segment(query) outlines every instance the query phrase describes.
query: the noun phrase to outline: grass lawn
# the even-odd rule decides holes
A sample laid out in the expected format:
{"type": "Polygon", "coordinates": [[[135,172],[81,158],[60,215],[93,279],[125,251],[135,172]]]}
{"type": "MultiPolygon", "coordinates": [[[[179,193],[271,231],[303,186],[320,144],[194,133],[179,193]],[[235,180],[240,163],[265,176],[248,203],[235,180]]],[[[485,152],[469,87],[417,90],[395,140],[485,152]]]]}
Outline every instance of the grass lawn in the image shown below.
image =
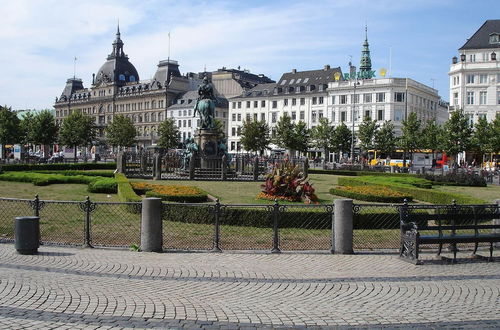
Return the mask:
{"type": "Polygon", "coordinates": [[[496,199],[500,199],[500,186],[496,185],[489,185],[486,187],[469,187],[447,186],[433,186],[433,189],[446,192],[461,194],[485,200],[485,201],[492,202],[496,199]]]}

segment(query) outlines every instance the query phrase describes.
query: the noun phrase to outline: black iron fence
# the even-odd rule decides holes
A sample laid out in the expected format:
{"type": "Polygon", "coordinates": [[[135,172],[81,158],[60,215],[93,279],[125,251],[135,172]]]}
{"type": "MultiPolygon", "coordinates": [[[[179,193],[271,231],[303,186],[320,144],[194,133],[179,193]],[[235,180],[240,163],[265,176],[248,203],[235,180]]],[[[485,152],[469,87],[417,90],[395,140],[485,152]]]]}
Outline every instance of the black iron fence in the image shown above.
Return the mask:
{"type": "MultiPolygon", "coordinates": [[[[177,203],[164,203],[162,212],[163,226],[163,249],[168,250],[217,250],[320,251],[330,251],[332,246],[334,209],[333,205],[303,205],[274,203],[265,205],[223,204],[217,202],[201,204],[177,203]]],[[[14,237],[14,219],[18,216],[36,215],[40,217],[41,242],[45,244],[53,244],[87,246],[127,247],[140,245],[141,220],[142,203],[95,202],[88,199],[81,201],[57,201],[41,200],[37,197],[34,199],[0,198],[0,241],[12,241],[14,237]]],[[[366,250],[382,250],[389,249],[396,252],[400,245],[400,221],[398,211],[402,204],[353,204],[353,247],[355,251],[366,250]]],[[[434,212],[431,206],[428,212],[434,212]]]]}

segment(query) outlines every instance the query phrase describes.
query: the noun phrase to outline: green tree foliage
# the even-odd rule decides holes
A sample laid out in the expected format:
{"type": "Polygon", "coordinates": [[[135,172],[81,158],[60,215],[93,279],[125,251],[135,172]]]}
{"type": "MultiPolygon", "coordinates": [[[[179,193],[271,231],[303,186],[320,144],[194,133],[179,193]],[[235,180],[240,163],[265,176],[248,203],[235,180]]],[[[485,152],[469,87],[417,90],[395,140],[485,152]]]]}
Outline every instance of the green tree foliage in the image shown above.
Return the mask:
{"type": "Polygon", "coordinates": [[[20,142],[26,145],[31,145],[35,144],[36,136],[34,130],[34,125],[35,117],[33,113],[32,112],[28,112],[23,115],[19,125],[20,132],[19,130],[20,142]]]}
{"type": "MultiPolygon", "coordinates": [[[[20,121],[15,112],[12,111],[10,107],[4,106],[0,106],[0,142],[3,146],[6,144],[11,144],[15,143],[20,142],[20,121]]],[[[2,155],[2,159],[5,155],[2,155]]]]}
{"type": "Polygon", "coordinates": [[[59,136],[59,142],[61,145],[70,146],[74,148],[74,156],[76,160],[77,152],[76,148],[80,146],[87,146],[91,144],[96,135],[94,122],[93,118],[85,115],[79,111],[73,111],[63,122],[60,129],[59,136]]]}
{"type": "Polygon", "coordinates": [[[430,149],[434,153],[439,150],[441,150],[441,142],[440,138],[442,135],[442,127],[436,123],[436,119],[434,118],[428,120],[422,130],[421,148],[426,149],[430,149]]]}
{"type": "Polygon", "coordinates": [[[137,132],[135,128],[131,119],[125,116],[121,115],[116,115],[113,119],[112,123],[106,128],[107,134],[107,138],[108,142],[111,146],[120,147],[130,147],[136,142],[136,138],[137,132]]]}
{"type": "Polygon", "coordinates": [[[487,122],[486,118],[481,117],[478,121],[474,126],[474,129],[472,134],[471,143],[471,148],[480,154],[484,161],[484,154],[492,152],[493,146],[492,147],[493,135],[493,127],[487,122]]]}
{"type": "Polygon", "coordinates": [[[366,154],[368,150],[374,149],[374,142],[376,133],[379,127],[376,120],[373,120],[369,117],[365,117],[363,121],[359,127],[358,133],[359,144],[362,151],[366,154]]]}
{"type": "Polygon", "coordinates": [[[334,138],[333,139],[332,143],[333,151],[343,153],[349,151],[350,151],[352,142],[352,133],[350,129],[346,126],[344,122],[343,121],[340,125],[335,128],[334,138]]]}
{"type": "Polygon", "coordinates": [[[174,120],[172,118],[168,118],[160,124],[158,131],[159,136],[158,145],[163,148],[176,148],[180,141],[179,135],[179,131],[175,124],[174,120]]]}
{"type": "Polygon", "coordinates": [[[47,146],[52,144],[57,141],[58,133],[58,127],[52,114],[49,110],[43,110],[34,116],[32,131],[33,136],[32,138],[35,144],[39,144],[47,146]]]}
{"type": "Polygon", "coordinates": [[[301,152],[306,153],[309,147],[310,139],[310,131],[307,127],[307,126],[304,121],[300,121],[295,125],[294,130],[294,144],[293,149],[301,152]]]}
{"type": "Polygon", "coordinates": [[[407,119],[402,122],[403,126],[402,127],[402,135],[399,141],[400,147],[412,153],[422,145],[421,122],[417,117],[417,113],[413,112],[409,114],[407,119]]]}
{"type": "Polygon", "coordinates": [[[395,151],[397,144],[398,139],[395,135],[393,122],[389,121],[385,121],[384,123],[378,131],[375,137],[375,148],[383,154],[389,154],[395,151]]]}
{"type": "Polygon", "coordinates": [[[491,124],[491,130],[492,134],[491,141],[491,148],[492,152],[496,153],[500,153],[500,115],[497,115],[491,124]]]}
{"type": "Polygon", "coordinates": [[[214,119],[214,129],[217,135],[216,136],[217,140],[220,140],[225,138],[226,136],[223,122],[218,119],[214,119]]]}
{"type": "Polygon", "coordinates": [[[269,127],[265,121],[244,121],[241,131],[241,138],[240,140],[242,144],[244,149],[255,152],[259,152],[262,154],[265,149],[267,149],[270,143],[269,127]]]}
{"type": "Polygon", "coordinates": [[[311,133],[311,137],[314,146],[318,148],[323,149],[326,157],[328,157],[329,151],[331,150],[333,137],[334,137],[335,129],[329,122],[328,118],[322,117],[319,122],[319,125],[312,128],[311,133]]]}
{"type": "Polygon", "coordinates": [[[452,155],[456,161],[458,153],[465,151],[471,146],[472,129],[468,119],[462,110],[455,110],[451,115],[448,121],[444,125],[442,135],[442,148],[448,155],[452,155]]]}
{"type": "Polygon", "coordinates": [[[310,136],[309,130],[304,122],[300,121],[299,123],[295,124],[292,122],[290,117],[286,114],[281,117],[277,124],[276,129],[276,137],[274,142],[280,147],[291,151],[296,150],[306,152],[308,148],[310,136]]]}

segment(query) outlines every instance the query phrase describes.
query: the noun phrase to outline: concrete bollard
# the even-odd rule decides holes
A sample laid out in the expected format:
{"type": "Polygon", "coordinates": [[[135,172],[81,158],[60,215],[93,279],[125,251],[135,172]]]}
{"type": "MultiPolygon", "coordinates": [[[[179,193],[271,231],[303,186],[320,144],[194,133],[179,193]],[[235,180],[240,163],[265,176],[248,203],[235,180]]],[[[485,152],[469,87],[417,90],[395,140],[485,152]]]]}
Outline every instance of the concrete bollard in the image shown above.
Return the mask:
{"type": "Polygon", "coordinates": [[[161,180],[161,171],[162,159],[161,154],[155,154],[154,159],[154,173],[153,171],[154,178],[152,179],[157,180],[161,180]]]}
{"type": "MultiPolygon", "coordinates": [[[[500,218],[498,219],[496,219],[492,220],[493,224],[496,225],[500,225],[500,218]]],[[[500,246],[500,242],[495,242],[494,245],[494,247],[499,248],[500,246]]],[[[500,199],[496,199],[495,202],[499,207],[500,209],[500,199]]],[[[500,232],[500,229],[493,229],[494,233],[496,233],[500,232]]]]}
{"type": "Polygon", "coordinates": [[[162,219],[162,200],[159,198],[145,198],[142,202],[141,236],[141,251],[150,252],[162,252],[162,247],[163,226],[162,219]]]}
{"type": "Polygon", "coordinates": [[[40,236],[39,217],[33,216],[29,216],[25,217],[15,217],[15,248],[19,254],[28,255],[36,254],[38,251],[40,240],[40,236]]]}
{"type": "Polygon", "coordinates": [[[349,199],[339,199],[334,201],[334,230],[333,253],[338,254],[353,254],[353,200],[349,199]]]}

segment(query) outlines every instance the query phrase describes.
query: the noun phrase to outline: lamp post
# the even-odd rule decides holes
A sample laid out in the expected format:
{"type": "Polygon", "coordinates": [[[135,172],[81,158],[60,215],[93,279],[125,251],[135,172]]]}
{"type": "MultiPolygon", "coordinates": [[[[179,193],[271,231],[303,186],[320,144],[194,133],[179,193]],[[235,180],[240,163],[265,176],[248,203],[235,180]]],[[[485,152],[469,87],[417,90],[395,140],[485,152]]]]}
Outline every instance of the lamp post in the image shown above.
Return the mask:
{"type": "Polygon", "coordinates": [[[355,125],[355,121],[356,101],[356,88],[359,83],[357,80],[355,73],[354,75],[354,89],[353,96],[352,117],[352,121],[351,150],[351,163],[354,163],[354,147],[355,125]]]}

